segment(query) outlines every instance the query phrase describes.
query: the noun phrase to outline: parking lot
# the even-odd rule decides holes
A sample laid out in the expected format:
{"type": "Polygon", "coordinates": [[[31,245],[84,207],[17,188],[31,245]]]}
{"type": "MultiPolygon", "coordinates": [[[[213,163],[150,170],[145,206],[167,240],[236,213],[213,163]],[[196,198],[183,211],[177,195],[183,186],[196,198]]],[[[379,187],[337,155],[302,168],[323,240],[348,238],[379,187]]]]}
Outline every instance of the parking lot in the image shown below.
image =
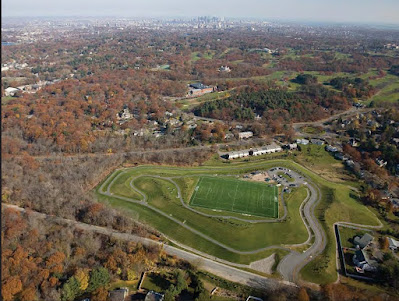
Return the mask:
{"type": "Polygon", "coordinates": [[[301,175],[296,172],[286,168],[282,167],[274,167],[276,168],[272,168],[267,171],[272,180],[276,182],[278,186],[279,185],[283,186],[285,190],[289,190],[291,188],[297,187],[305,183],[304,179],[301,175]]]}

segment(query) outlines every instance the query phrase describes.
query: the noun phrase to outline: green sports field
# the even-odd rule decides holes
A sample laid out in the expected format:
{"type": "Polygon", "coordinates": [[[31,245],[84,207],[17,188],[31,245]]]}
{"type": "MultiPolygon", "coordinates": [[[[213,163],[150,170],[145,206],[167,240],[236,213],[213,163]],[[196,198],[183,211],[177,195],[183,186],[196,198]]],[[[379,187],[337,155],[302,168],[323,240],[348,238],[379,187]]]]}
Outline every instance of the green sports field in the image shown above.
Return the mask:
{"type": "Polygon", "coordinates": [[[264,183],[259,183],[233,179],[210,177],[200,177],[190,201],[190,205],[212,209],[229,211],[258,216],[276,218],[278,217],[278,190],[276,186],[272,186],[264,183]]]}

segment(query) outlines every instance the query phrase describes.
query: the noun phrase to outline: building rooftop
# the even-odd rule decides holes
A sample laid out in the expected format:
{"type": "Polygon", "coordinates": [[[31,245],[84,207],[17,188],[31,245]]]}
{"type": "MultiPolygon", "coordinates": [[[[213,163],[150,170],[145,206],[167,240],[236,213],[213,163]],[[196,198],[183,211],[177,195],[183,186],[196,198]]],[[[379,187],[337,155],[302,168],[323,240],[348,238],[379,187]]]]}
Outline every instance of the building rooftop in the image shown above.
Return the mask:
{"type": "Polygon", "coordinates": [[[357,245],[362,249],[368,245],[373,239],[373,238],[374,237],[367,233],[365,233],[362,237],[356,236],[354,239],[354,244],[357,245]]]}
{"type": "Polygon", "coordinates": [[[145,301],[163,301],[164,297],[164,295],[160,293],[158,293],[154,291],[149,291],[146,296],[145,299],[145,301]]]}
{"type": "Polygon", "coordinates": [[[190,84],[190,88],[191,87],[195,89],[205,89],[210,87],[208,86],[207,86],[201,83],[194,83],[190,84]]]}

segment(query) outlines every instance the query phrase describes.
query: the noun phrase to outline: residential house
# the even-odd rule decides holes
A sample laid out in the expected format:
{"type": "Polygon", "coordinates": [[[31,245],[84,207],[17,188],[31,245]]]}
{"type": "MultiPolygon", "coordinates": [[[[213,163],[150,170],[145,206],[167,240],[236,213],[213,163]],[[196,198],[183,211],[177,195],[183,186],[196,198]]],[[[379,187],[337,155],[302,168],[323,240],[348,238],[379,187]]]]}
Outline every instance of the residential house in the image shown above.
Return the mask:
{"type": "Polygon", "coordinates": [[[226,133],[224,139],[229,140],[234,138],[234,134],[230,133],[226,133]]]}
{"type": "Polygon", "coordinates": [[[399,241],[396,240],[390,237],[388,237],[389,247],[392,251],[395,251],[399,249],[399,241]]]}
{"type": "Polygon", "coordinates": [[[352,137],[349,141],[349,144],[353,147],[354,147],[358,146],[358,142],[354,139],[352,137]]]}
{"type": "Polygon", "coordinates": [[[297,139],[296,143],[298,144],[307,145],[309,144],[309,140],[305,139],[297,139]]]}
{"type": "Polygon", "coordinates": [[[251,131],[247,131],[245,132],[240,132],[239,135],[239,139],[245,139],[249,138],[253,136],[253,132],[251,131]]]}
{"type": "Polygon", "coordinates": [[[354,239],[354,245],[358,246],[361,248],[359,249],[364,249],[365,247],[369,245],[369,243],[373,240],[373,236],[372,236],[366,232],[362,237],[356,236],[354,239]]]}
{"type": "Polygon", "coordinates": [[[121,112],[117,113],[117,119],[120,120],[128,120],[133,118],[132,114],[131,114],[127,108],[126,108],[121,112]]]}
{"type": "Polygon", "coordinates": [[[345,163],[346,166],[350,168],[353,168],[355,166],[355,162],[352,160],[346,160],[345,163]]]}
{"type": "Polygon", "coordinates": [[[336,152],[334,155],[335,158],[339,160],[344,160],[344,154],[340,152],[336,152]]]}
{"type": "Polygon", "coordinates": [[[222,66],[219,68],[219,72],[231,72],[231,71],[230,67],[226,66],[222,66]]]}
{"type": "Polygon", "coordinates": [[[164,299],[164,294],[158,293],[154,291],[149,291],[146,296],[144,300],[145,301],[163,301],[164,299]]]}
{"type": "Polygon", "coordinates": [[[19,89],[11,87],[9,87],[4,90],[5,96],[15,96],[15,95],[19,90],[19,89]]]}
{"type": "Polygon", "coordinates": [[[371,272],[375,272],[377,269],[376,265],[376,261],[370,259],[368,255],[365,251],[361,249],[357,249],[354,256],[353,257],[353,262],[357,268],[356,270],[360,273],[364,273],[366,271],[371,272]]]}
{"type": "Polygon", "coordinates": [[[320,145],[324,145],[324,141],[319,139],[311,139],[311,143],[317,145],[322,146],[320,145]]]}
{"type": "Polygon", "coordinates": [[[337,152],[338,150],[338,148],[330,145],[326,145],[325,150],[329,152],[337,152]]]}
{"type": "Polygon", "coordinates": [[[127,297],[129,293],[129,289],[127,287],[123,287],[109,292],[107,301],[124,301],[126,297],[127,297]]]}
{"type": "Polygon", "coordinates": [[[385,161],[381,159],[377,158],[375,161],[379,167],[383,167],[387,165],[387,161],[385,161]]]}

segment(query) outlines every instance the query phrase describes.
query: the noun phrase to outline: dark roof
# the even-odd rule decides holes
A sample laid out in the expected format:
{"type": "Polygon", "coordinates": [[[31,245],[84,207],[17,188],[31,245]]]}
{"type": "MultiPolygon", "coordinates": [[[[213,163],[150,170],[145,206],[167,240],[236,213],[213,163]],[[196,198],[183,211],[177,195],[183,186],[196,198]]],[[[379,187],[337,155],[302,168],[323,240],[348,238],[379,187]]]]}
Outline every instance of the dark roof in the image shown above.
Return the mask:
{"type": "Polygon", "coordinates": [[[356,258],[359,262],[363,262],[366,261],[365,254],[364,256],[363,250],[356,250],[355,254],[356,258]]]}
{"type": "Polygon", "coordinates": [[[190,88],[191,87],[195,89],[205,89],[210,87],[208,86],[207,86],[201,83],[192,83],[194,84],[190,84],[190,88]]]}
{"type": "Polygon", "coordinates": [[[120,288],[122,289],[117,289],[110,292],[109,291],[109,296],[108,301],[124,301],[125,297],[125,293],[126,295],[128,292],[128,290],[124,288],[120,288]]]}
{"type": "Polygon", "coordinates": [[[374,237],[367,233],[365,233],[362,237],[356,236],[354,239],[354,244],[357,245],[362,249],[368,245],[373,239],[373,238],[374,237]]]}
{"type": "Polygon", "coordinates": [[[145,301],[162,301],[164,297],[164,295],[163,294],[152,291],[149,291],[146,296],[145,299],[145,301]]]}

